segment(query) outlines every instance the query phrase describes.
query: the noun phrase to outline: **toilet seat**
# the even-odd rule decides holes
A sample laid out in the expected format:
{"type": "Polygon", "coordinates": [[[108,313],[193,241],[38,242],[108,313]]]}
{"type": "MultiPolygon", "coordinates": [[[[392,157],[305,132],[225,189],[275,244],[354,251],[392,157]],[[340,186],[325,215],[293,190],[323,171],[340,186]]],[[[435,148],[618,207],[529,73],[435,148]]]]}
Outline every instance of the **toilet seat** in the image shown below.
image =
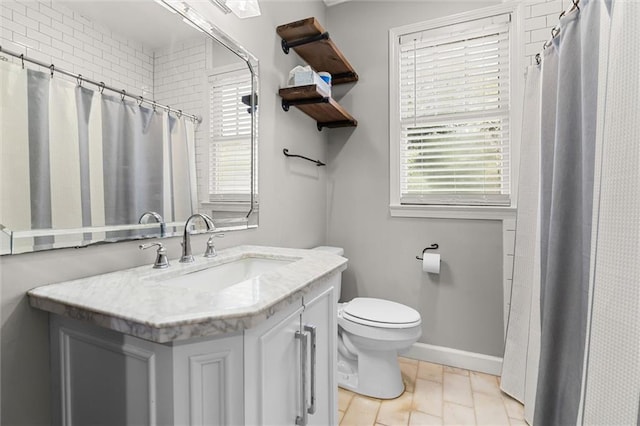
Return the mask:
{"type": "Polygon", "coordinates": [[[355,298],[343,306],[342,311],[342,317],[346,320],[359,324],[380,328],[395,329],[410,328],[421,324],[421,318],[419,313],[415,310],[407,306],[397,303],[385,300],[373,298],[355,298]]]}

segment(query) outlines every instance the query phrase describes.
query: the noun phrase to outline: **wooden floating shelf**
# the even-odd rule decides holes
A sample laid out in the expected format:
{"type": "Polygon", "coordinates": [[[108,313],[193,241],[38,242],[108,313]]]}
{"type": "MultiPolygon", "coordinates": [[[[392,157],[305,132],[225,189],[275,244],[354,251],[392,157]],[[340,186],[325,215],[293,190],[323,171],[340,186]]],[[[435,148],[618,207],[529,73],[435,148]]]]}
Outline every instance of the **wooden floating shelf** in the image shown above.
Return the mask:
{"type": "Polygon", "coordinates": [[[357,121],[341,106],[334,99],[325,96],[319,92],[316,85],[306,85],[279,89],[279,94],[282,98],[282,106],[285,111],[288,111],[290,106],[295,106],[311,117],[316,120],[319,131],[324,127],[332,128],[339,127],[353,127],[357,126],[357,121]]]}
{"type": "Polygon", "coordinates": [[[332,84],[337,85],[357,81],[359,77],[352,66],[329,37],[329,35],[313,16],[306,19],[278,26],[276,30],[278,35],[282,38],[282,47],[286,54],[291,48],[314,69],[319,72],[323,71],[332,74],[332,84]]]}

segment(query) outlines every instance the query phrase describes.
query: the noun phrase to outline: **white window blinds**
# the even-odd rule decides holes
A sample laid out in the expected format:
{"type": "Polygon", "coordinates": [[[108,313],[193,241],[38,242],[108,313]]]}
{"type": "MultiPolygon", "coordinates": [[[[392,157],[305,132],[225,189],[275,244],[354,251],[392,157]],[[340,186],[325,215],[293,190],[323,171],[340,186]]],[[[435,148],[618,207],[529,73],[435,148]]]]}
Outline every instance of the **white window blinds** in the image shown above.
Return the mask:
{"type": "Polygon", "coordinates": [[[400,200],[402,204],[508,205],[510,192],[510,132],[509,128],[510,86],[510,14],[504,14],[399,36],[398,70],[400,129],[400,200]]]}
{"type": "Polygon", "coordinates": [[[210,201],[246,201],[250,199],[251,183],[251,177],[248,171],[251,170],[251,115],[249,111],[249,107],[242,102],[242,97],[251,95],[251,74],[245,69],[212,75],[209,79],[210,131],[209,172],[209,195],[210,201]]]}

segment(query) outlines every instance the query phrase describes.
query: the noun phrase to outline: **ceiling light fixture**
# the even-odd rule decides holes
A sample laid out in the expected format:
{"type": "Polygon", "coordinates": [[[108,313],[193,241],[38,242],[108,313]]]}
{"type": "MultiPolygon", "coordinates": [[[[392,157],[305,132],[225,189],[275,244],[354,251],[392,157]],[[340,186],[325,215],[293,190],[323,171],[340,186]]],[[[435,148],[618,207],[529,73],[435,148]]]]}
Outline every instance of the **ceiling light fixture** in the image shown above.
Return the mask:
{"type": "Polygon", "coordinates": [[[239,18],[243,19],[262,15],[261,14],[260,8],[258,0],[208,0],[220,9],[225,14],[232,12],[239,18]]]}
{"type": "Polygon", "coordinates": [[[261,14],[260,8],[258,0],[226,0],[226,6],[231,9],[236,16],[243,19],[253,17],[260,16],[261,14]]]}

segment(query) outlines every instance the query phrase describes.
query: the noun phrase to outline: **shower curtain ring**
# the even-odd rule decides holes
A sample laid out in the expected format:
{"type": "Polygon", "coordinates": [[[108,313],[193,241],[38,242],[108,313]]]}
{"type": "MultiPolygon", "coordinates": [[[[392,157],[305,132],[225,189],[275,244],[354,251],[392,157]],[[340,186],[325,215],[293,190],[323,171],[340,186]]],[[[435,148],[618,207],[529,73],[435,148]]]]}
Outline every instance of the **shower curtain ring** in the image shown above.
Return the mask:
{"type": "Polygon", "coordinates": [[[178,110],[177,116],[179,117],[177,118],[181,118],[182,116],[182,110],[178,110]]]}
{"type": "Polygon", "coordinates": [[[144,100],[143,96],[139,96],[138,101],[138,105],[141,106],[143,105],[141,104],[145,101],[144,100]]]}
{"type": "Polygon", "coordinates": [[[540,65],[541,63],[541,57],[540,53],[537,53],[535,56],[535,60],[537,65],[540,65]]]}
{"type": "Polygon", "coordinates": [[[77,81],[78,87],[82,87],[82,85],[83,79],[81,74],[78,74],[77,79],[77,81]]]}
{"type": "Polygon", "coordinates": [[[153,102],[153,111],[156,112],[156,104],[157,106],[155,99],[153,102]]]}
{"type": "Polygon", "coordinates": [[[55,69],[55,65],[53,64],[51,64],[49,68],[50,68],[50,74],[51,78],[53,78],[55,69]]]}
{"type": "Polygon", "coordinates": [[[24,69],[24,54],[21,54],[20,57],[21,61],[22,69],[24,69]]]}
{"type": "Polygon", "coordinates": [[[123,89],[121,92],[121,100],[123,103],[126,95],[126,91],[123,89]]]}
{"type": "Polygon", "coordinates": [[[105,87],[105,83],[101,81],[99,85],[99,93],[102,94],[103,94],[105,87]]]}

